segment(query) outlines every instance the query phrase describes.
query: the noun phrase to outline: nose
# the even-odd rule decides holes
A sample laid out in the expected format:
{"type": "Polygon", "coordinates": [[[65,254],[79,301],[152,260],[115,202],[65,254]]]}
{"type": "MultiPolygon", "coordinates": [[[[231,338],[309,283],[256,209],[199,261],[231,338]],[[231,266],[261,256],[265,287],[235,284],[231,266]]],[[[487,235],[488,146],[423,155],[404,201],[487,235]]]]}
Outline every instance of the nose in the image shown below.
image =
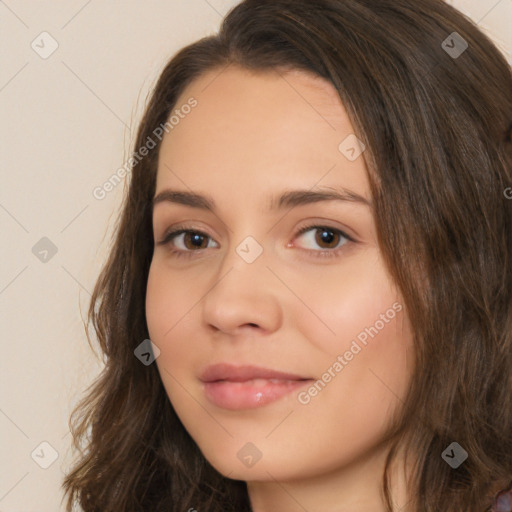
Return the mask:
{"type": "Polygon", "coordinates": [[[235,336],[254,333],[267,334],[278,330],[282,322],[283,314],[278,294],[283,293],[282,286],[267,266],[268,261],[265,250],[256,260],[249,262],[245,260],[232,247],[219,266],[207,293],[202,303],[203,320],[211,329],[235,336]]]}

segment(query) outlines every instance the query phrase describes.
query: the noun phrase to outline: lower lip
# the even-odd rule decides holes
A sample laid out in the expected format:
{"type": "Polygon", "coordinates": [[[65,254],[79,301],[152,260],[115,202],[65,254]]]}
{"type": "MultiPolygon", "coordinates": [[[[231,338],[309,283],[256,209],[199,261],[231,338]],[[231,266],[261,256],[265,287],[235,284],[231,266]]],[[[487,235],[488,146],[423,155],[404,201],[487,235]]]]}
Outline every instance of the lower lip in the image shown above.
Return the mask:
{"type": "Polygon", "coordinates": [[[233,410],[258,408],[275,401],[286,395],[287,395],[310,383],[312,380],[280,380],[256,379],[243,382],[223,381],[209,382],[204,384],[204,388],[206,396],[211,402],[221,408],[233,410]]]}

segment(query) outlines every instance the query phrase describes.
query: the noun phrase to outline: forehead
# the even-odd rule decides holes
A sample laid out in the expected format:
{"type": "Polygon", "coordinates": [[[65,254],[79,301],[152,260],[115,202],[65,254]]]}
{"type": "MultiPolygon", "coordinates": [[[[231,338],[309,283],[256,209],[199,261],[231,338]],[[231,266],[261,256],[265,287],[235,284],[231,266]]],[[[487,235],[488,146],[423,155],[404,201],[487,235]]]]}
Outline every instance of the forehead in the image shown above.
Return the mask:
{"type": "Polygon", "coordinates": [[[265,117],[275,117],[280,113],[290,113],[292,108],[295,115],[302,115],[305,120],[309,117],[324,121],[334,130],[347,128],[350,122],[336,90],[331,82],[311,72],[296,69],[286,70],[276,69],[261,71],[253,71],[233,65],[223,68],[216,68],[208,71],[189,84],[177,99],[175,109],[186,103],[191,96],[197,99],[204,114],[212,113],[213,109],[222,110],[226,116],[229,105],[248,112],[262,114],[261,108],[269,106],[271,110],[264,112],[265,117]]]}
{"type": "Polygon", "coordinates": [[[289,181],[310,188],[318,181],[330,186],[343,185],[340,181],[348,180],[350,187],[364,194],[367,187],[364,158],[351,162],[340,152],[339,145],[354,129],[334,86],[323,78],[299,70],[254,72],[232,66],[227,68],[211,70],[192,82],[180,95],[173,110],[174,114],[193,97],[198,104],[192,109],[186,109],[189,113],[180,115],[179,121],[164,137],[160,150],[157,190],[168,184],[179,184],[176,176],[186,176],[189,185],[214,186],[215,182],[249,184],[260,190],[271,181],[286,186],[289,181]]]}

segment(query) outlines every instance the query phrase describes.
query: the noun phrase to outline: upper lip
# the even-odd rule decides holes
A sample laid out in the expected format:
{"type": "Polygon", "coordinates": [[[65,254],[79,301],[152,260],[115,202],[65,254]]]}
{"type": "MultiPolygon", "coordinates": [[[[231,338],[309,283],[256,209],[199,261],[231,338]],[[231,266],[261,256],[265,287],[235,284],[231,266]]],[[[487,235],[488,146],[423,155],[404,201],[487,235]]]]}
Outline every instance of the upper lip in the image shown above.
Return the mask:
{"type": "Polygon", "coordinates": [[[238,366],[226,363],[216,364],[206,367],[200,376],[200,380],[204,382],[227,381],[238,382],[242,382],[254,379],[302,380],[309,380],[309,378],[294,374],[282,372],[266,368],[249,365],[244,365],[238,366]]]}

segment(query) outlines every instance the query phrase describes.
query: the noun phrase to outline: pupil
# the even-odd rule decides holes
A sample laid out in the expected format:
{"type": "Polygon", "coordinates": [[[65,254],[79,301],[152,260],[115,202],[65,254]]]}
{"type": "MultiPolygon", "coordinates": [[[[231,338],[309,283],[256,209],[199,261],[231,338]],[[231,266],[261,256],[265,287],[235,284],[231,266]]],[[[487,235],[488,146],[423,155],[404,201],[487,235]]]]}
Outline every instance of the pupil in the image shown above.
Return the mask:
{"type": "Polygon", "coordinates": [[[320,243],[332,244],[332,243],[335,238],[335,236],[332,231],[326,230],[327,229],[323,229],[319,232],[321,233],[320,238],[320,243]]]}
{"type": "Polygon", "coordinates": [[[191,243],[192,247],[197,248],[201,248],[203,239],[204,238],[203,235],[195,234],[190,235],[189,233],[189,241],[191,238],[191,243]]]}

